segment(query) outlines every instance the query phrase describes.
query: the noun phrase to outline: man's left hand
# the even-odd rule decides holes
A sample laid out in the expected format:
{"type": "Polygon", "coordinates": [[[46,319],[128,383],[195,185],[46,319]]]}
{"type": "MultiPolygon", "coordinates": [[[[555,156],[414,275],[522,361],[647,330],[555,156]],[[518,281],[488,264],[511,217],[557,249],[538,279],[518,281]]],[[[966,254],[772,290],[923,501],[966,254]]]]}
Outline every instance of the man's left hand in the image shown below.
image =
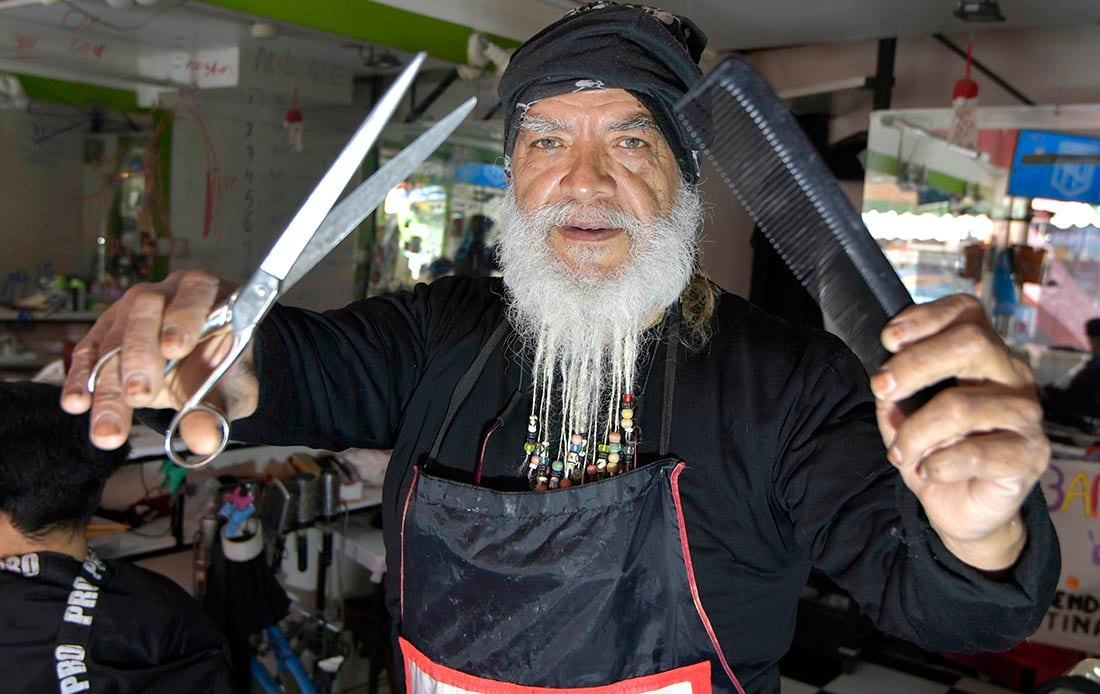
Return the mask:
{"type": "Polygon", "coordinates": [[[890,458],[922,505],[930,523],[948,549],[961,560],[981,570],[996,571],[1012,566],[1026,543],[1026,530],[1019,516],[1023,502],[1050,462],[1050,445],[1042,430],[1042,414],[1031,369],[1011,353],[991,326],[979,302],[972,296],[958,295],[907,308],[890,321],[881,335],[884,346],[895,354],[872,379],[880,430],[890,458]],[[942,391],[912,414],[906,416],[896,404],[922,389],[953,376],[958,384],[942,391]]]}

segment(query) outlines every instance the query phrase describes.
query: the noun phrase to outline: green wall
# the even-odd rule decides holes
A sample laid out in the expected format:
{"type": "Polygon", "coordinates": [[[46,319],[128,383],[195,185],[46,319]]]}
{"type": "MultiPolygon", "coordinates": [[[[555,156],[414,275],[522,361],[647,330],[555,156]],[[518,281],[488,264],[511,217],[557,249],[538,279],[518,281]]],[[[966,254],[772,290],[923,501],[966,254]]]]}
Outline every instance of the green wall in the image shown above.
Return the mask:
{"type": "MultiPolygon", "coordinates": [[[[454,63],[465,64],[467,40],[473,30],[469,27],[441,20],[368,0],[203,0],[206,4],[314,29],[404,51],[412,52],[425,50],[433,57],[454,63]]],[[[490,35],[491,40],[505,48],[517,46],[518,42],[502,37],[490,35]]]]}
{"type": "Polygon", "coordinates": [[[33,100],[49,102],[65,103],[80,106],[85,106],[95,103],[100,103],[109,110],[122,113],[144,111],[138,107],[135,93],[131,91],[21,74],[16,74],[28,97],[33,100]]]}

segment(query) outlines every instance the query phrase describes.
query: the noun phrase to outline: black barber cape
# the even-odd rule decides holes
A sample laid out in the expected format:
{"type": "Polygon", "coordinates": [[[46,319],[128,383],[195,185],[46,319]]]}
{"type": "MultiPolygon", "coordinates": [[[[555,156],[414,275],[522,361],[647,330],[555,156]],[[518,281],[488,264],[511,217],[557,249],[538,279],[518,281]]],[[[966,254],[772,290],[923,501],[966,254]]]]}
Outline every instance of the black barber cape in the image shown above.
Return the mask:
{"type": "MultiPolygon", "coordinates": [[[[1052,599],[1060,568],[1057,539],[1038,488],[1023,509],[1030,540],[1011,575],[995,582],[955,559],[942,545],[884,453],[865,372],[852,353],[834,336],[793,326],[769,316],[735,295],[721,295],[715,337],[697,354],[680,347],[671,418],[670,451],[688,464],[680,479],[684,519],[701,600],[732,668],[750,693],[779,690],[777,663],[792,642],[799,594],[814,566],[850,592],[878,628],[931,650],[964,652],[1006,649],[1035,630],[1052,599]]],[[[505,291],[499,279],[455,277],[391,296],[368,299],[323,315],[279,306],[260,327],[255,352],[261,387],[259,408],[251,418],[234,423],[234,439],[275,444],[302,444],[335,451],[349,447],[394,448],[383,491],[388,564],[387,591],[391,612],[396,612],[401,510],[416,465],[425,462],[455,386],[503,316],[505,291]]],[[[502,489],[525,489],[523,444],[532,388],[518,339],[503,339],[450,428],[437,464],[431,473],[470,482],[483,435],[519,391],[519,400],[486,447],[482,484],[502,489]]],[[[640,367],[635,420],[642,433],[639,462],[654,458],[662,416],[665,345],[654,339],[640,367]]]]}
{"type": "Polygon", "coordinates": [[[169,579],[128,563],[96,560],[95,576],[90,576],[83,564],[70,556],[49,552],[0,559],[0,691],[16,693],[61,692],[87,692],[91,694],[138,692],[198,692],[219,694],[231,692],[228,655],[222,638],[193,599],[169,579]]]}

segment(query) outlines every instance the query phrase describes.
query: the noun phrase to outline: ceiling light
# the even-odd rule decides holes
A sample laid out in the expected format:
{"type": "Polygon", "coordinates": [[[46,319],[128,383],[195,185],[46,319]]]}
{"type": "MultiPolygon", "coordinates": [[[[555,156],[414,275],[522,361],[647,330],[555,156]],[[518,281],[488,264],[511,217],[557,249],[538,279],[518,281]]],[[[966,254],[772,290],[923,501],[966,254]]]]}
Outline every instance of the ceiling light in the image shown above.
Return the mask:
{"type": "Polygon", "coordinates": [[[278,26],[270,22],[260,21],[256,21],[250,27],[250,33],[252,38],[258,40],[271,40],[277,38],[279,34],[279,30],[278,26]]]}
{"type": "Polygon", "coordinates": [[[969,22],[996,22],[1005,21],[1005,17],[1000,12],[998,0],[958,0],[954,15],[961,20],[969,22]]]}
{"type": "Polygon", "coordinates": [[[376,55],[375,46],[368,46],[356,45],[361,60],[365,68],[377,70],[392,70],[403,65],[402,61],[387,48],[383,49],[380,54],[376,55]]]}

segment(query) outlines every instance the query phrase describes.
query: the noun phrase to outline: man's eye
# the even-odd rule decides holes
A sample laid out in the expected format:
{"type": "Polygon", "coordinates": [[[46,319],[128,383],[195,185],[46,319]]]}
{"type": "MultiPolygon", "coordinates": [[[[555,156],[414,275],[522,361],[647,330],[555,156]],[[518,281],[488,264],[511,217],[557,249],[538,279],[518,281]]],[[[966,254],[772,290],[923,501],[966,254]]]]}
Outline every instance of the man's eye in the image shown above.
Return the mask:
{"type": "Polygon", "coordinates": [[[559,147],[560,143],[557,139],[549,137],[544,137],[538,139],[533,142],[534,147],[542,149],[549,149],[559,147]]]}
{"type": "Polygon", "coordinates": [[[619,144],[628,149],[640,149],[646,147],[647,143],[643,139],[636,137],[629,137],[622,140],[619,144]]]}

